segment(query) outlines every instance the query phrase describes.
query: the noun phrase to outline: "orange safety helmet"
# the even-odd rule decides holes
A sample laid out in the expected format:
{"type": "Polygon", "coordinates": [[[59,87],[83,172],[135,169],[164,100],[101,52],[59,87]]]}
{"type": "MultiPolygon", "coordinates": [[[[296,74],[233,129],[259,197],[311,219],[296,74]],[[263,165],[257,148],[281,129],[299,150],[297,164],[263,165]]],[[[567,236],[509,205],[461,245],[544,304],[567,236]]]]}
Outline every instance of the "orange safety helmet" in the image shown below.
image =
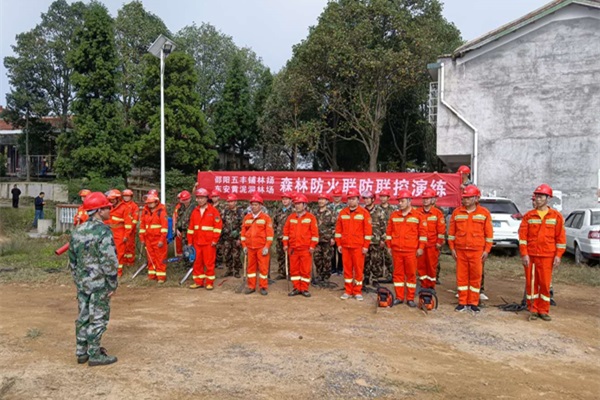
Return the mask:
{"type": "Polygon", "coordinates": [[[392,195],[390,190],[386,189],[382,190],[379,194],[380,198],[382,196],[386,196],[391,197],[392,195]]]}
{"type": "Polygon", "coordinates": [[[177,198],[181,201],[186,201],[190,199],[191,199],[191,194],[189,191],[185,190],[182,190],[177,196],[177,198]]]}
{"type": "Polygon", "coordinates": [[[405,189],[403,189],[398,192],[397,196],[396,196],[398,200],[403,199],[412,199],[412,197],[413,197],[411,192],[405,189]]]}
{"type": "Polygon", "coordinates": [[[125,189],[122,193],[123,196],[133,196],[133,191],[130,189],[125,189]]]}
{"type": "Polygon", "coordinates": [[[325,199],[329,201],[330,201],[330,196],[327,194],[323,192],[318,195],[318,199],[325,199]]]}
{"type": "Polygon", "coordinates": [[[466,165],[462,165],[458,168],[457,172],[461,174],[465,174],[469,175],[471,173],[471,169],[467,166],[466,165]]]}
{"type": "Polygon", "coordinates": [[[113,189],[109,191],[107,196],[106,197],[110,200],[112,200],[121,197],[121,192],[117,189],[113,189]]]}
{"type": "Polygon", "coordinates": [[[360,197],[360,193],[359,193],[358,189],[349,189],[349,191],[347,193],[347,198],[354,197],[360,197]]]}
{"type": "Polygon", "coordinates": [[[203,188],[198,188],[195,192],[195,196],[198,197],[209,197],[209,194],[207,190],[203,188]]]}
{"type": "Polygon", "coordinates": [[[231,201],[237,201],[238,199],[236,195],[234,194],[230,194],[227,196],[227,200],[228,202],[231,201]]]}
{"type": "Polygon", "coordinates": [[[261,204],[265,203],[264,202],[263,199],[260,195],[259,193],[254,193],[251,198],[250,201],[250,203],[257,202],[261,204]]]}
{"type": "Polygon", "coordinates": [[[87,189],[81,189],[78,194],[81,197],[85,197],[89,195],[90,193],[91,195],[91,191],[87,189]]]}
{"type": "Polygon", "coordinates": [[[477,186],[473,185],[469,185],[464,188],[461,198],[473,197],[477,197],[481,195],[481,194],[477,186]]]}
{"type": "Polygon", "coordinates": [[[220,192],[216,190],[212,190],[210,195],[211,199],[213,197],[219,197],[221,196],[220,192]]]}
{"type": "Polygon", "coordinates": [[[83,203],[83,208],[85,211],[89,211],[106,208],[111,208],[112,206],[105,195],[100,192],[93,192],[87,195],[83,203]]]}
{"type": "Polygon", "coordinates": [[[159,200],[158,196],[152,194],[148,194],[146,197],[145,202],[147,204],[152,203],[160,201],[159,200]]]}
{"type": "Polygon", "coordinates": [[[307,204],[308,202],[308,201],[307,197],[303,194],[297,194],[294,199],[294,203],[303,203],[307,204]]]}
{"type": "Polygon", "coordinates": [[[553,191],[551,187],[549,185],[545,184],[540,184],[534,191],[534,195],[536,194],[540,194],[550,196],[548,197],[553,197],[553,191]]]}
{"type": "Polygon", "coordinates": [[[341,189],[335,189],[333,193],[333,196],[339,197],[337,196],[341,197],[343,194],[341,189]]]}
{"type": "Polygon", "coordinates": [[[426,188],[421,195],[422,198],[433,198],[437,197],[437,194],[435,190],[431,188],[426,188]]]}

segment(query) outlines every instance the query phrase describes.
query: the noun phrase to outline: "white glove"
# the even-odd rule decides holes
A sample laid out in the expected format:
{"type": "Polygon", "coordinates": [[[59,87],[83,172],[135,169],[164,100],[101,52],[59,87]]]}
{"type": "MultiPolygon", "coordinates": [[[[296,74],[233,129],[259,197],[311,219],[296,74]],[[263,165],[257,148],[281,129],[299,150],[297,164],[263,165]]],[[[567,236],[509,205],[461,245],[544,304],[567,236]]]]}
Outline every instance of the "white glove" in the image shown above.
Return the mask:
{"type": "Polygon", "coordinates": [[[263,256],[265,256],[269,253],[269,249],[267,248],[263,248],[262,253],[263,256]]]}

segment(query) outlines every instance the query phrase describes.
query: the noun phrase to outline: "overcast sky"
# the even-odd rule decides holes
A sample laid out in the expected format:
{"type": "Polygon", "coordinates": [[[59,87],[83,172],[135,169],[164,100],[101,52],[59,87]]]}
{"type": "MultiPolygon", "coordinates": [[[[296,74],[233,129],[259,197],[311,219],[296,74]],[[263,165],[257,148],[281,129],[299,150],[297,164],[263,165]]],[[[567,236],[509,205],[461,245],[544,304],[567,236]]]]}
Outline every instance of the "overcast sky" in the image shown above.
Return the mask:
{"type": "MultiPolygon", "coordinates": [[[[277,72],[291,56],[292,46],[306,37],[310,26],[315,25],[318,17],[327,3],[326,0],[142,0],[146,9],[160,17],[172,32],[176,32],[183,27],[192,23],[208,22],[227,35],[232,36],[237,45],[252,48],[263,61],[273,72],[277,72]]],[[[549,0],[444,0],[444,16],[457,26],[465,40],[471,40],[546,4],[549,0]]],[[[31,29],[41,21],[40,14],[46,11],[53,0],[0,0],[0,29],[1,59],[12,54],[11,45],[15,45],[15,35],[31,29]]],[[[0,70],[0,105],[6,105],[5,98],[9,88],[3,61],[0,70]]],[[[119,9],[127,0],[102,0],[114,17],[119,9]]]]}

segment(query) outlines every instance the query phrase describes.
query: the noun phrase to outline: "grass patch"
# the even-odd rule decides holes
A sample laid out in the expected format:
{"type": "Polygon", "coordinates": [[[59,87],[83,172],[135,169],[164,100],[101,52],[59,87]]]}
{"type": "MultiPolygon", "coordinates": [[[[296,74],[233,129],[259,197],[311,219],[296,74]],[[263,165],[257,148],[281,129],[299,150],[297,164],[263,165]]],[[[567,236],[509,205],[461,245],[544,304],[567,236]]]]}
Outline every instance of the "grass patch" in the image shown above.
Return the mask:
{"type": "Polygon", "coordinates": [[[40,329],[36,328],[29,328],[27,332],[26,337],[30,339],[35,339],[42,335],[42,331],[40,329]]]}

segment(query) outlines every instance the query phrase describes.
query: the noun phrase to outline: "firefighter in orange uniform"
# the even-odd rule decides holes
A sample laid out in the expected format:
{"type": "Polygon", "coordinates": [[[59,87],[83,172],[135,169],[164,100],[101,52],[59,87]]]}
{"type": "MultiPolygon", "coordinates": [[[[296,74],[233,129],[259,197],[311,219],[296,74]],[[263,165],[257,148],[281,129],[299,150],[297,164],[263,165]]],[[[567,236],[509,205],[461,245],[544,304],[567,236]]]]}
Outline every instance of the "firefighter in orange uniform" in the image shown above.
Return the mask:
{"type": "Polygon", "coordinates": [[[147,262],[148,266],[148,280],[156,280],[161,284],[166,281],[166,262],[168,250],[167,243],[168,226],[167,211],[164,205],[160,203],[159,196],[149,193],[146,197],[144,210],[142,214],[139,233],[140,233],[140,240],[146,249],[147,262]]]}
{"type": "Polygon", "coordinates": [[[189,288],[194,289],[205,287],[208,290],[213,290],[215,278],[216,247],[220,237],[222,229],[222,221],[219,212],[213,205],[208,203],[209,194],[207,190],[203,188],[198,188],[195,192],[196,200],[198,205],[191,213],[187,233],[187,241],[188,245],[194,246],[196,253],[196,258],[194,262],[192,275],[194,282],[189,288]]]}
{"type": "Polygon", "coordinates": [[[548,202],[553,194],[552,188],[546,184],[542,184],[534,190],[535,202],[535,209],[529,211],[524,215],[519,230],[519,238],[520,252],[525,270],[526,284],[526,296],[528,308],[530,312],[529,320],[542,319],[546,322],[551,320],[549,313],[551,300],[550,289],[552,278],[552,270],[560,265],[561,258],[566,249],[566,236],[563,217],[559,212],[549,207],[548,202]]]}
{"type": "Polygon", "coordinates": [[[129,240],[133,226],[129,208],[121,199],[121,192],[115,188],[109,191],[107,198],[112,205],[110,212],[110,218],[104,222],[109,225],[112,231],[117,253],[118,263],[118,276],[121,277],[123,272],[123,266],[125,263],[125,256],[127,243],[129,240]]]}
{"type": "Polygon", "coordinates": [[[250,202],[251,212],[246,215],[242,221],[241,236],[241,242],[244,253],[247,258],[247,275],[248,287],[245,292],[247,294],[255,293],[257,269],[258,268],[260,293],[263,295],[268,295],[268,275],[270,263],[270,258],[269,251],[273,241],[274,232],[272,220],[268,214],[262,212],[263,200],[260,194],[256,193],[251,196],[250,202]]]}
{"type": "Polygon", "coordinates": [[[295,212],[288,217],[283,228],[283,250],[289,254],[289,272],[294,289],[287,295],[294,296],[301,294],[305,297],[310,297],[311,295],[308,289],[311,279],[312,262],[313,262],[312,256],[319,240],[319,234],[316,216],[306,211],[308,200],[304,194],[298,194],[294,199],[294,204],[295,212]]]}
{"type": "Polygon", "coordinates": [[[419,209],[422,216],[427,222],[427,244],[425,245],[423,257],[417,258],[417,266],[421,287],[435,289],[436,283],[436,271],[439,260],[439,254],[445,240],[446,226],[443,212],[435,206],[435,200],[437,196],[436,191],[431,188],[427,188],[422,194],[423,203],[423,207],[419,209]]]}
{"type": "Polygon", "coordinates": [[[83,189],[79,191],[78,195],[80,196],[82,203],[82,205],[78,207],[77,211],[75,215],[73,225],[76,226],[85,222],[88,220],[88,216],[87,212],[83,209],[83,203],[87,195],[88,195],[92,192],[91,191],[87,189],[83,189]]]}
{"type": "Polygon", "coordinates": [[[386,238],[386,243],[392,256],[394,266],[393,271],[393,280],[396,297],[393,305],[402,304],[406,297],[408,307],[416,307],[414,300],[417,280],[416,276],[417,268],[417,258],[422,256],[427,242],[427,222],[420,211],[411,207],[412,194],[407,190],[400,190],[397,196],[400,208],[392,213],[387,225],[386,238]]]}
{"type": "Polygon", "coordinates": [[[469,178],[470,173],[471,175],[471,170],[468,166],[464,165],[462,165],[458,168],[457,172],[460,176],[461,178],[461,185],[460,183],[461,190],[464,190],[468,185],[472,184],[471,180],[469,178]]]}
{"type": "Polygon", "coordinates": [[[479,189],[474,185],[467,185],[462,194],[462,206],[455,209],[451,216],[448,238],[448,244],[456,263],[457,284],[459,303],[454,310],[460,312],[470,310],[474,313],[479,313],[479,301],[483,263],[491,250],[493,243],[493,229],[491,215],[488,210],[477,203],[477,199],[481,195],[479,189]]]}
{"type": "Polygon", "coordinates": [[[348,206],[341,210],[337,218],[335,236],[338,251],[342,256],[345,291],[341,297],[342,301],[354,296],[359,301],[363,301],[362,290],[364,275],[364,260],[369,248],[372,237],[372,223],[370,213],[364,208],[359,205],[360,192],[356,189],[350,189],[347,194],[348,206]]]}
{"type": "Polygon", "coordinates": [[[124,266],[134,266],[135,262],[136,243],[136,239],[137,227],[139,216],[139,208],[137,204],[132,200],[133,195],[133,191],[129,189],[125,189],[122,193],[122,196],[124,204],[129,207],[129,212],[131,217],[132,227],[126,246],[124,257],[124,266]]]}

